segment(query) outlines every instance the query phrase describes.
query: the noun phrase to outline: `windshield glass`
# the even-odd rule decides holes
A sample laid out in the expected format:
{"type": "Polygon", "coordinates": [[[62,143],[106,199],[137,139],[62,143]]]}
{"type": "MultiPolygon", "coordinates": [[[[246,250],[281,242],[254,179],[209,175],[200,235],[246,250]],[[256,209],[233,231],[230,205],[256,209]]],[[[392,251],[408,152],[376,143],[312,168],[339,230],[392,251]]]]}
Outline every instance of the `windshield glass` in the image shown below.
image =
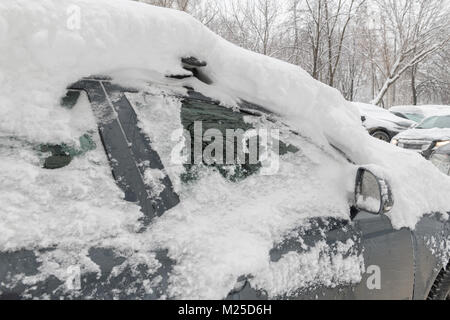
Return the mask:
{"type": "Polygon", "coordinates": [[[418,129],[422,129],[443,128],[450,128],[450,115],[446,116],[437,116],[428,118],[421,123],[417,128],[418,129]]]}
{"type": "Polygon", "coordinates": [[[416,113],[409,113],[395,112],[391,112],[395,115],[399,117],[419,123],[425,118],[423,115],[416,113]]]}
{"type": "Polygon", "coordinates": [[[423,115],[412,113],[405,113],[406,118],[408,118],[408,119],[413,121],[419,123],[425,118],[423,115]]]}

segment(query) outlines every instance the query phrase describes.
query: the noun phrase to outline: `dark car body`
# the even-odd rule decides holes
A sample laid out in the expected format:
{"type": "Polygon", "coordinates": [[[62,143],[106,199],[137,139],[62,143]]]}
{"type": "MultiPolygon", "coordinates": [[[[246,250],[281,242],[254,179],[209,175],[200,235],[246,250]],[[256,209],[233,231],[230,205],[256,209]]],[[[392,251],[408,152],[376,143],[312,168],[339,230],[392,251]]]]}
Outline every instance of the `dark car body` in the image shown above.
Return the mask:
{"type": "MultiPolygon", "coordinates": [[[[438,275],[444,267],[430,244],[431,238],[435,237],[435,242],[447,240],[450,230],[449,225],[438,215],[425,217],[413,233],[410,229],[394,230],[388,217],[361,212],[352,222],[319,219],[311,222],[315,229],[297,231],[307,243],[314,243],[324,239],[331,247],[336,240],[355,239],[359,252],[363,252],[367,270],[360,283],[347,286],[331,287],[324,285],[312,285],[289,295],[277,297],[277,299],[304,299],[308,300],[323,299],[327,300],[344,299],[391,299],[395,300],[414,299],[427,299],[438,275]],[[371,287],[372,283],[371,277],[376,276],[380,270],[380,287],[371,287]]],[[[157,252],[157,259],[162,265],[156,274],[148,274],[144,266],[137,271],[125,270],[119,275],[113,274],[113,268],[122,264],[126,258],[108,248],[91,248],[88,257],[101,268],[101,276],[95,273],[82,273],[81,278],[81,289],[73,292],[67,291],[65,283],[55,277],[50,277],[32,286],[20,282],[10,287],[11,277],[23,275],[31,276],[38,273],[41,264],[34,251],[0,252],[0,285],[1,299],[123,299],[161,299],[167,289],[169,276],[177,262],[168,257],[167,252],[157,252]],[[150,294],[144,290],[143,281],[161,277],[160,286],[150,294]],[[131,294],[126,288],[135,288],[131,294]]],[[[228,300],[268,300],[266,293],[252,288],[245,275],[240,279],[236,279],[237,287],[228,296],[228,300]]],[[[278,261],[284,253],[295,251],[302,251],[299,238],[288,239],[270,252],[271,261],[278,261]]]]}
{"type": "MultiPolygon", "coordinates": [[[[336,243],[352,243],[351,252],[362,255],[366,271],[360,282],[341,286],[330,286],[324,279],[318,279],[307,287],[285,296],[271,297],[278,299],[427,299],[438,275],[448,262],[447,249],[432,245],[448,241],[450,234],[450,224],[443,214],[434,214],[424,217],[414,230],[406,229],[394,229],[387,215],[357,211],[349,206],[353,219],[349,221],[332,218],[311,218],[308,226],[300,228],[275,246],[269,253],[271,261],[276,262],[290,252],[305,253],[304,244],[311,245],[321,242],[327,243],[330,256],[338,249],[336,243]]],[[[80,274],[80,288],[68,291],[65,283],[53,275],[30,285],[20,279],[38,274],[43,262],[38,259],[39,252],[56,250],[53,248],[9,252],[0,252],[0,299],[158,299],[165,297],[170,277],[176,264],[165,250],[154,253],[161,266],[156,273],[149,274],[144,265],[134,270],[126,269],[119,274],[113,272],[114,267],[121,265],[127,258],[110,248],[94,247],[89,250],[89,258],[100,267],[100,273],[84,272],[80,274]],[[150,291],[145,290],[144,282],[159,278],[159,284],[150,291]]],[[[125,194],[125,200],[139,203],[145,216],[142,222],[146,225],[180,203],[180,199],[173,190],[169,178],[164,181],[165,190],[162,197],[155,199],[148,198],[139,177],[139,168],[132,166],[135,159],[147,160],[152,169],[160,170],[164,169],[157,152],[153,150],[147,137],[137,129],[137,119],[124,93],[134,90],[112,84],[108,78],[87,78],[71,86],[70,90],[87,92],[92,106],[107,106],[115,119],[107,123],[99,122],[99,129],[104,147],[110,159],[119,159],[111,163],[113,176],[125,194]],[[132,141],[132,146],[126,143],[127,138],[132,141]]],[[[266,292],[252,288],[251,281],[252,276],[243,274],[241,278],[236,279],[236,288],[230,292],[228,299],[268,299],[266,292]]],[[[220,108],[217,102],[188,87],[188,95],[183,98],[188,102],[205,104],[212,108],[220,108]]],[[[236,113],[269,116],[264,108],[248,102],[241,102],[241,109],[236,113]]]]}

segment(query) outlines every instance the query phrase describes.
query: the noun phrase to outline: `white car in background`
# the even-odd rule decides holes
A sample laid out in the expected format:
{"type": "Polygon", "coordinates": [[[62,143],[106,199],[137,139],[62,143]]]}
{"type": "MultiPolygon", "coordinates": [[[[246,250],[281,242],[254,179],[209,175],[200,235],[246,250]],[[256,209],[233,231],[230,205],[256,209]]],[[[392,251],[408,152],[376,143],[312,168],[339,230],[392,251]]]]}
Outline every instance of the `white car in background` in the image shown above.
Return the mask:
{"type": "Polygon", "coordinates": [[[414,121],[400,117],[385,109],[374,105],[356,102],[352,103],[357,107],[361,115],[361,119],[365,128],[366,128],[370,135],[378,139],[389,143],[395,135],[410,128],[416,124],[414,121]]]}
{"type": "Polygon", "coordinates": [[[411,129],[403,132],[393,138],[392,143],[393,144],[405,149],[413,150],[421,153],[425,158],[429,159],[433,153],[440,148],[450,144],[450,113],[446,115],[440,115],[427,118],[418,125],[411,129]]]}

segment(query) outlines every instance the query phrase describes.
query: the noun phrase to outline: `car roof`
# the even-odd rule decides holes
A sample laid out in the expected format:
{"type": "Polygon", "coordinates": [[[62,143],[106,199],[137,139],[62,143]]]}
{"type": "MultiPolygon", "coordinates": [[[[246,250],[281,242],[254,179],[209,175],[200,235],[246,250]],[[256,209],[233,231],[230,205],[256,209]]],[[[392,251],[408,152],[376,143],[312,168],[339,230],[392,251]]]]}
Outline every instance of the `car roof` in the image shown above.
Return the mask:
{"type": "Polygon", "coordinates": [[[410,105],[407,105],[403,106],[395,106],[388,109],[392,112],[411,113],[415,113],[424,115],[426,118],[430,117],[434,115],[450,114],[450,106],[442,105],[424,105],[416,106],[410,105]]]}

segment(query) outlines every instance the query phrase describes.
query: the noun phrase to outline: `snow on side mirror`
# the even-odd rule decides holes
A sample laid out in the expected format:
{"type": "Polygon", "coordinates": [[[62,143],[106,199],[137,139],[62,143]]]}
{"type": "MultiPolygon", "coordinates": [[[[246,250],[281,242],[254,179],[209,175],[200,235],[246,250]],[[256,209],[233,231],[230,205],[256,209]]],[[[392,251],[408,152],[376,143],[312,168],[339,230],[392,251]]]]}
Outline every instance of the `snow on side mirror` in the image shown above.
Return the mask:
{"type": "Polygon", "coordinates": [[[388,183],[384,180],[378,177],[368,170],[364,168],[360,168],[357,172],[355,194],[355,204],[358,211],[365,211],[372,214],[381,214],[389,212],[392,208],[393,204],[392,193],[388,183]]]}

